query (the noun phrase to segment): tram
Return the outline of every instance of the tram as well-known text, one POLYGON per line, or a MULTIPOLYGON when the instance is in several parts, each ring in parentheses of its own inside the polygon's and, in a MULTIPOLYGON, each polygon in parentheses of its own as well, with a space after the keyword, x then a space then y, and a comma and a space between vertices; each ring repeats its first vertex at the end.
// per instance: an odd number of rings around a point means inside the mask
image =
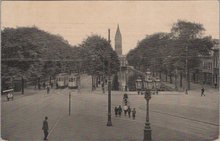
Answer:
POLYGON ((61 73, 57 75, 56 78, 56 84, 57 88, 64 88, 68 86, 68 74, 66 73, 61 73))
POLYGON ((79 88, 78 87, 79 75, 75 73, 76 74, 73 74, 69 75, 68 88, 73 89, 79 88))

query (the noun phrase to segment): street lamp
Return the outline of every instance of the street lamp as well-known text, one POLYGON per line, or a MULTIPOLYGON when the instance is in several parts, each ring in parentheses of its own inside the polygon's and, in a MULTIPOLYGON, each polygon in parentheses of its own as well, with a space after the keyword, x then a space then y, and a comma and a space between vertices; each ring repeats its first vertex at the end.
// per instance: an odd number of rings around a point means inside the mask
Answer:
POLYGON ((161 86, 161 82, 159 78, 156 78, 154 82, 155 82, 156 92, 156 94, 158 94, 158 90, 159 90, 161 86))
POLYGON ((151 79, 151 73, 149 69, 147 69, 146 73, 145 71, 146 76, 145 79, 151 79))
POLYGON ((138 77, 138 80, 137 78, 135 85, 136 83, 136 88, 138 92, 138 96, 139 95, 142 89, 142 81, 140 77, 138 77))
POLYGON ((151 98, 151 90, 153 89, 154 85, 154 83, 150 76, 150 72, 149 71, 145 74, 148 74, 147 78, 144 82, 145 93, 146 105, 146 121, 144 129, 144 140, 142 141, 152 141, 151 136, 151 131, 152 131, 150 127, 149 116, 149 101, 151 98))

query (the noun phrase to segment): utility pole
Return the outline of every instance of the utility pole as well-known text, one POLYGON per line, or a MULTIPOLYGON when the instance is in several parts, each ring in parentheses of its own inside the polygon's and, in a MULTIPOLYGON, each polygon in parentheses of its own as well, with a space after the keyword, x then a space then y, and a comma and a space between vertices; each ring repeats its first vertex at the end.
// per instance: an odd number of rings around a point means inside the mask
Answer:
POLYGON ((185 69, 186 75, 186 89, 185 93, 188 94, 188 90, 190 90, 190 85, 189 74, 188 61, 188 46, 186 46, 186 58, 185 63, 186 61, 186 68, 185 66, 186 71, 185 69))
POLYGON ((69 92, 69 117, 71 113, 71 92, 69 92))
POLYGON ((102 82, 103 80, 102 84, 103 82, 102 86, 103 94, 105 94, 105 75, 104 62, 104 58, 103 60, 103 71, 102 82))
POLYGON ((22 89, 21 90, 23 95, 24 93, 24 79, 22 75, 21 81, 22 89))
MULTIPOLYGON (((107 126, 112 126, 111 117, 111 76, 110 65, 111 57, 110 59, 110 55, 109 53, 108 62, 108 119, 107 126)), ((110 29, 108 29, 108 41, 110 45, 110 29)))

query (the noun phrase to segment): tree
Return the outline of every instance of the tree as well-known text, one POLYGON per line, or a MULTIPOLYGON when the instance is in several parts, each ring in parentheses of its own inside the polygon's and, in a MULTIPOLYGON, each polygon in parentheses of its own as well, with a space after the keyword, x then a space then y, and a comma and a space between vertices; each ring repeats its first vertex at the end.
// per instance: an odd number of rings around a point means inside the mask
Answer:
POLYGON ((23 76, 30 79, 38 77, 38 76, 49 77, 49 75, 54 75, 61 72, 68 72, 71 67, 68 60, 73 58, 77 55, 77 51, 75 48, 68 44, 68 42, 58 35, 53 35, 37 28, 38 27, 21 27, 17 28, 6 28, 2 30, 2 65, 7 67, 9 69, 2 69, 2 76, 13 76, 18 77, 23 76))
POLYGON ((97 75, 106 74, 108 73, 108 68, 110 68, 110 72, 111 74, 115 74, 119 69, 119 60, 117 55, 113 49, 111 47, 110 43, 105 39, 97 35, 91 35, 93 36, 89 36, 86 40, 84 40, 80 46, 83 48, 83 59, 85 70, 86 70, 88 74, 93 74, 97 75), (109 62, 109 67, 108 65, 109 62))
POLYGON ((113 78, 112 85, 112 90, 117 90, 115 91, 119 90, 119 86, 118 75, 116 73, 113 78))
POLYGON ((168 52, 167 51, 168 44, 170 40, 170 34, 168 33, 154 33, 156 34, 149 35, 147 36, 137 44, 137 47, 129 52, 127 56, 128 63, 131 65, 132 65, 137 69, 144 71, 148 68, 150 68, 152 71, 159 72, 163 70, 162 66, 161 68, 163 62, 162 62, 164 55, 165 57, 168 52))
POLYGON ((205 36, 204 38, 203 34, 205 30, 205 29, 202 24, 180 20, 176 23, 174 23, 172 29, 171 27, 171 32, 173 36, 174 40, 174 44, 175 48, 173 46, 173 53, 176 57, 175 56, 176 63, 174 64, 175 68, 179 68, 180 70, 184 70, 185 68, 186 72, 187 76, 186 75, 187 83, 187 89, 190 89, 189 74, 190 70, 192 70, 198 67, 200 60, 200 56, 206 55, 210 55, 211 47, 212 49, 213 43, 211 37, 205 36), (186 61, 188 62, 186 67, 186 61))
MULTIPOLYGON (((199 66, 200 62, 200 56, 210 55, 210 51, 213 45, 212 37, 208 36, 203 36, 205 29, 202 24, 195 23, 181 20, 180 20, 173 24, 170 33, 156 33, 151 35, 147 35, 145 38, 138 42, 136 48, 130 51, 127 56, 128 63, 133 66, 137 69, 144 71, 148 68, 153 72, 161 72, 165 73, 170 76, 170 81, 172 76, 176 73, 175 70, 179 70, 181 73, 181 75, 187 72, 187 78, 189 82, 189 71, 193 71, 199 66), (186 68, 186 59, 188 63, 186 68)), ((188 89, 190 88, 188 84, 188 89)))

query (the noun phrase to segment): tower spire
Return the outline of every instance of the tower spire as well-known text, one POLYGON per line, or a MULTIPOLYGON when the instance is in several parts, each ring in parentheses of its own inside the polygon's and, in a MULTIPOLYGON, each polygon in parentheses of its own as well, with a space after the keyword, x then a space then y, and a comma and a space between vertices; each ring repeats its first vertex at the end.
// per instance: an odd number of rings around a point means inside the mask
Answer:
POLYGON ((115 50, 119 57, 120 56, 122 55, 122 38, 119 26, 119 24, 117 24, 117 28, 115 36, 115 50))

